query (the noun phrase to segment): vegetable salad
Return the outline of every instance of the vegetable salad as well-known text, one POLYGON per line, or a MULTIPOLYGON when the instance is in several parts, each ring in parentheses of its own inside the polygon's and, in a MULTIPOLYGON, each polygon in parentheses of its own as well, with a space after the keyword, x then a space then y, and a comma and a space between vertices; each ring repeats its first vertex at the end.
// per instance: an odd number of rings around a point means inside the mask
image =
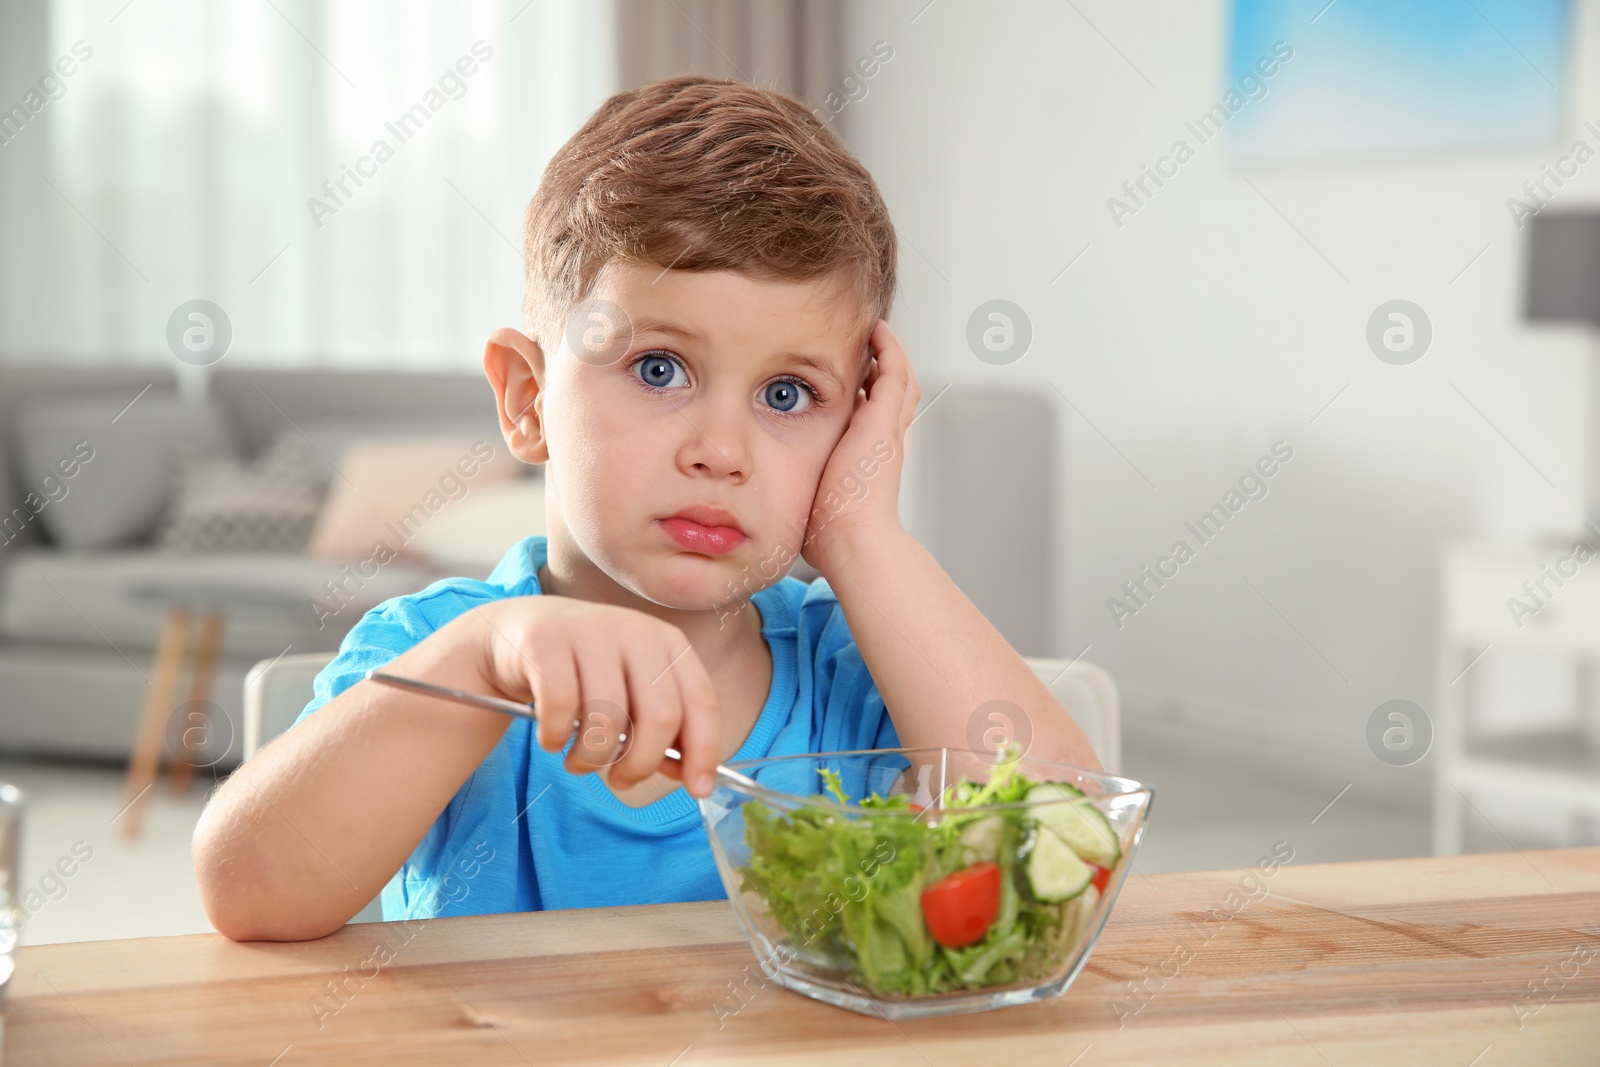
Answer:
MULTIPOLYGON (((986 784, 963 781, 946 789, 940 805, 925 814, 903 794, 867 796, 845 814, 829 803, 779 811, 757 798, 745 803, 743 815, 750 860, 742 872, 742 888, 757 891, 790 937, 785 950, 803 963, 849 971, 853 981, 875 995, 929 995, 1037 980, 1053 975, 1081 938, 1123 850, 1106 817, 1074 786, 1061 782, 1032 782, 1011 763, 996 766, 986 784), (1027 804, 994 812, 993 805, 1027 804)), ((824 789, 841 805, 850 806, 837 773, 823 768, 824 789)))

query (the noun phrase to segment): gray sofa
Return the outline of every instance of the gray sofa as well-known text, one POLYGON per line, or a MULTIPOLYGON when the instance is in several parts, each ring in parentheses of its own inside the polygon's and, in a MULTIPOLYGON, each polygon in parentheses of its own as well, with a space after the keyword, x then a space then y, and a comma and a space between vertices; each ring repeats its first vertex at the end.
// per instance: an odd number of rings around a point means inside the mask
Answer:
MULTIPOLYGON (((223 713, 199 754, 204 765, 229 767, 239 760, 243 677, 253 663, 282 654, 334 650, 350 624, 383 598, 419 589, 440 575, 426 566, 396 560, 365 582, 335 617, 319 619, 313 603, 342 567, 301 553, 186 553, 157 547, 152 537, 170 485, 169 456, 174 449, 248 459, 287 434, 307 442, 336 465, 344 443, 359 438, 460 433, 499 441, 491 391, 481 376, 465 375, 216 369, 202 398, 183 398, 172 372, 163 368, 65 368, 0 366, 0 752, 125 761, 133 742, 163 621, 175 602, 223 603, 227 620, 211 698, 223 713)), ((183 722, 173 722, 166 751, 176 751, 183 722)), ((186 678, 176 697, 180 703, 189 697, 186 678)))

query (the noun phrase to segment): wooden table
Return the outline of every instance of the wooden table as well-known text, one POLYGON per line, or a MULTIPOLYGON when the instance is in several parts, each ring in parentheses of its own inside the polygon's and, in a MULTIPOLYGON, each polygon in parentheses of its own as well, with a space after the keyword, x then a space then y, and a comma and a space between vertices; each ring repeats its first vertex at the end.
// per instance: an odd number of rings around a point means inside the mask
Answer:
POLYGON ((209 935, 23 948, 6 1002, 3 1065, 189 1063, 291 1067, 303 1064, 740 1064, 1119 1065, 1142 1064, 1468 1065, 1600 1064, 1600 848, 1281 868, 1264 882, 1271 895, 1239 905, 1242 870, 1132 877, 1091 962, 1059 1001, 990 1013, 896 1024, 822 1005, 760 980, 726 902, 478 917, 348 927, 318 942, 237 944, 209 935), (1135 997, 1130 980, 1150 990, 1135 997))

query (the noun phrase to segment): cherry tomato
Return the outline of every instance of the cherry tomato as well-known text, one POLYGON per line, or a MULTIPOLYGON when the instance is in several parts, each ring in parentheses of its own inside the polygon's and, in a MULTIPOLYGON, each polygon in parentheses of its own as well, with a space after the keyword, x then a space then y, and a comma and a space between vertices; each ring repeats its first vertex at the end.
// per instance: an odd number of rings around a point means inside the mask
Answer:
POLYGON ((946 876, 925 889, 921 896, 921 906, 929 932, 940 945, 949 948, 961 948, 981 941, 999 914, 1001 890, 999 866, 993 861, 976 864, 946 876))
POLYGON ((1091 863, 1089 865, 1095 872, 1090 883, 1103 895, 1112 873, 1110 870, 1091 863))

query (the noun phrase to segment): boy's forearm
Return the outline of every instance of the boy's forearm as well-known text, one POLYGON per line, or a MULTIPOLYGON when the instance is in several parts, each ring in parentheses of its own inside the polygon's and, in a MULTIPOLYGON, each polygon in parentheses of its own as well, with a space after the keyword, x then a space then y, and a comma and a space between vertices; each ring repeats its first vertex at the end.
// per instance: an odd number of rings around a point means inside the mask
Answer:
MULTIPOLYGON (((207 914, 220 932, 237 940, 297 940, 322 936, 341 926, 383 887, 474 769, 502 737, 510 721, 496 714, 359 682, 267 746, 223 783, 204 811, 194 838, 195 868, 207 914)), ((393 671, 468 689, 481 684, 474 667, 439 639, 442 631, 391 661, 393 671)))
POLYGON ((838 599, 866 666, 875 681, 904 747, 969 747, 969 725, 981 704, 1001 698, 1018 706, 1027 717, 1033 736, 1026 755, 1098 769, 1100 765, 1082 731, 1054 700, 1045 684, 946 574, 929 552, 903 529, 837 531, 823 572, 838 599))

